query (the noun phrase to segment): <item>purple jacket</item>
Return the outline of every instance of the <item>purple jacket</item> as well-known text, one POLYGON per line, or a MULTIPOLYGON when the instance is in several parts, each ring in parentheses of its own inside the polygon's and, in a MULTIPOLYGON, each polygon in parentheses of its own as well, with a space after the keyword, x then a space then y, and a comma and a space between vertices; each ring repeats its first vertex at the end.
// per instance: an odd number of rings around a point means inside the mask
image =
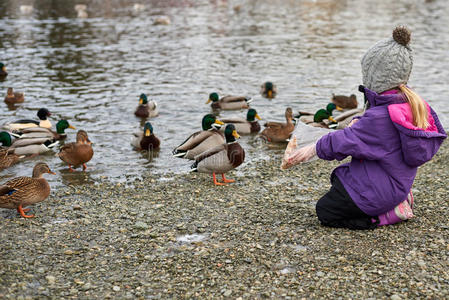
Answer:
POLYGON ((362 211, 371 216, 377 216, 392 209, 405 199, 411 188, 419 166, 431 159, 447 136, 434 111, 426 104, 428 109, 430 126, 424 130, 414 126, 410 105, 404 99, 402 94, 394 90, 378 94, 365 88, 361 87, 370 106, 363 116, 351 127, 332 132, 324 136, 317 142, 316 149, 318 157, 327 160, 340 160, 352 155, 352 161, 339 166, 333 172, 340 180, 354 202, 362 211))

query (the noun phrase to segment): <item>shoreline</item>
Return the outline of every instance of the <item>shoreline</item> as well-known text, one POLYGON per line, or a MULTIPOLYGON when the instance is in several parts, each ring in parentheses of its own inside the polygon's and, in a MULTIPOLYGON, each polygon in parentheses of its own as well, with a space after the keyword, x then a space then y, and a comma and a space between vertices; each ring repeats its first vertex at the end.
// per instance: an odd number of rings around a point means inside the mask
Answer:
POLYGON ((226 176, 237 181, 225 187, 214 187, 210 175, 196 173, 173 175, 173 180, 158 180, 159 175, 148 172, 143 180, 135 179, 130 186, 105 182, 54 189, 47 200, 30 208, 37 216, 33 219, 20 218, 13 210, 0 209, 1 227, 0 298, 11 299, 44 298, 139 298, 143 299, 188 298, 373 298, 449 298, 449 226, 448 179, 449 147, 446 141, 432 160, 419 168, 413 188, 416 201, 415 218, 404 223, 368 231, 326 228, 319 224, 314 208, 316 202, 330 187, 329 178, 331 172, 340 162, 315 161, 284 171, 279 169, 281 158, 277 153, 269 153, 270 159, 250 162, 226 176))

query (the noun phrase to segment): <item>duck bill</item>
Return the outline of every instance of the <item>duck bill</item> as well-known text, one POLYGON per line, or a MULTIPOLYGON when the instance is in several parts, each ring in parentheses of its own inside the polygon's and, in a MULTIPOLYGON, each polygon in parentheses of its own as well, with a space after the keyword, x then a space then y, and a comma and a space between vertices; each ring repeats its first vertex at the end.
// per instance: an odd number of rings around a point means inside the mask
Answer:
POLYGON ((238 139, 239 137, 240 139, 240 136, 235 129, 232 133, 233 136, 238 139))
POLYGON ((268 98, 272 98, 272 90, 269 90, 268 93, 268 98))
POLYGON ((76 129, 77 128, 71 125, 70 124, 68 128, 72 129, 76 129))
POLYGON ((255 116, 256 119, 261 120, 261 118, 257 113, 255 116))
POLYGON ((145 136, 147 137, 151 135, 151 133, 150 129, 146 129, 145 132, 145 136))
POLYGON ((142 105, 143 103, 143 99, 141 97, 139 100, 139 104, 142 105))
POLYGON ((56 175, 56 173, 50 170, 47 172, 52 175, 56 175))
POLYGON ((330 120, 332 122, 337 123, 337 121, 331 116, 329 116, 328 120, 330 120))
POLYGON ((214 124, 217 124, 221 126, 221 125, 225 125, 223 124, 225 123, 219 120, 215 120, 214 124))
POLYGON ((2 71, 6 72, 7 71, 5 65, 3 68, 2 66, 2 71))
POLYGON ((205 104, 208 104, 213 101, 209 98, 205 104))
POLYGON ((336 110, 338 111, 342 111, 344 109, 338 106, 336 106, 336 110))

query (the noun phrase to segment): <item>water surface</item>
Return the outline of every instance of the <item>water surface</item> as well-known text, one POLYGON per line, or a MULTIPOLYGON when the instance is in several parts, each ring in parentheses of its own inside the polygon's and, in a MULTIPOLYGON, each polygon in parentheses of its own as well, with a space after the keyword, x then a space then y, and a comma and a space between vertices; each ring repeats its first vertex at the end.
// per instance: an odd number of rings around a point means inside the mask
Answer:
MULTIPOLYGON (((139 1, 146 5, 143 11, 133 10, 134 1, 86 1, 88 18, 79 19, 74 9, 75 1, 9 1, 0 1, 0 61, 6 63, 10 75, 0 85, 1 97, 10 86, 25 93, 26 101, 15 110, 9 110, 4 103, 0 115, 0 123, 22 118, 34 118, 39 107, 47 107, 53 114, 53 123, 64 117, 78 128, 87 130, 94 144, 95 156, 89 164, 88 172, 67 173, 65 164, 52 154, 41 156, 59 175, 47 177, 52 184, 78 184, 105 176, 117 181, 124 181, 145 175, 159 177, 168 172, 189 172, 190 161, 171 158, 171 151, 190 134, 199 129, 202 116, 211 110, 205 103, 210 92, 216 91, 220 94, 239 94, 253 96, 253 105, 264 120, 283 120, 285 108, 291 106, 295 110, 314 110, 326 106, 332 93, 344 94, 356 93, 361 101, 357 88, 361 81, 360 59, 368 47, 378 40, 389 36, 394 25, 405 24, 411 28, 415 61, 410 83, 435 109, 447 129, 449 110, 447 105, 449 69, 449 7, 445 0, 383 1, 371 1, 324 1, 139 1), (150 121, 162 142, 160 153, 149 161, 148 155, 133 151, 130 144, 132 133, 141 129, 142 123, 133 113, 142 91, 159 103, 161 114, 150 121), (279 92, 278 97, 271 101, 258 96, 259 85, 266 80, 276 82, 279 92), (167 26, 152 25, 158 16, 170 16, 171 24, 167 26), (30 16, 20 13, 20 4, 33 4, 34 9, 30 16), (240 10, 233 9, 239 4, 240 10)), ((243 137, 240 141, 247 153, 246 161, 267 158, 268 151, 278 151, 258 142, 252 137, 243 137)), ((3 179, 19 175, 30 175, 37 158, 21 163, 0 173, 3 179)), ((242 112, 221 112, 222 117, 247 114, 242 112)), ((76 131, 68 131, 68 141, 74 141, 76 131)), ((246 172, 243 164, 238 172, 246 172)))

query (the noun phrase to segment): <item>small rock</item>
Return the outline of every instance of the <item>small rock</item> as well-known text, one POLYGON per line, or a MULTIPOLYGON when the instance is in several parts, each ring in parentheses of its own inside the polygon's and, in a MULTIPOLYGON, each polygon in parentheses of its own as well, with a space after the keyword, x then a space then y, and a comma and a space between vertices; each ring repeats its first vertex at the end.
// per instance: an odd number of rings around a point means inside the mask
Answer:
POLYGON ((149 228, 149 225, 144 222, 140 221, 139 221, 135 223, 134 227, 137 229, 141 230, 145 230, 149 228))
POLYGON ((402 298, 398 295, 397 294, 393 294, 390 298, 392 300, 401 300, 402 298))
POLYGON ((118 286, 113 286, 113 291, 118 292, 120 291, 120 287, 118 286))
POLYGON ((53 284, 55 283, 56 279, 55 277, 51 275, 48 275, 45 277, 49 284, 53 284))
POLYGON ((232 292, 232 290, 226 290, 223 294, 224 297, 228 297, 231 296, 232 292))

